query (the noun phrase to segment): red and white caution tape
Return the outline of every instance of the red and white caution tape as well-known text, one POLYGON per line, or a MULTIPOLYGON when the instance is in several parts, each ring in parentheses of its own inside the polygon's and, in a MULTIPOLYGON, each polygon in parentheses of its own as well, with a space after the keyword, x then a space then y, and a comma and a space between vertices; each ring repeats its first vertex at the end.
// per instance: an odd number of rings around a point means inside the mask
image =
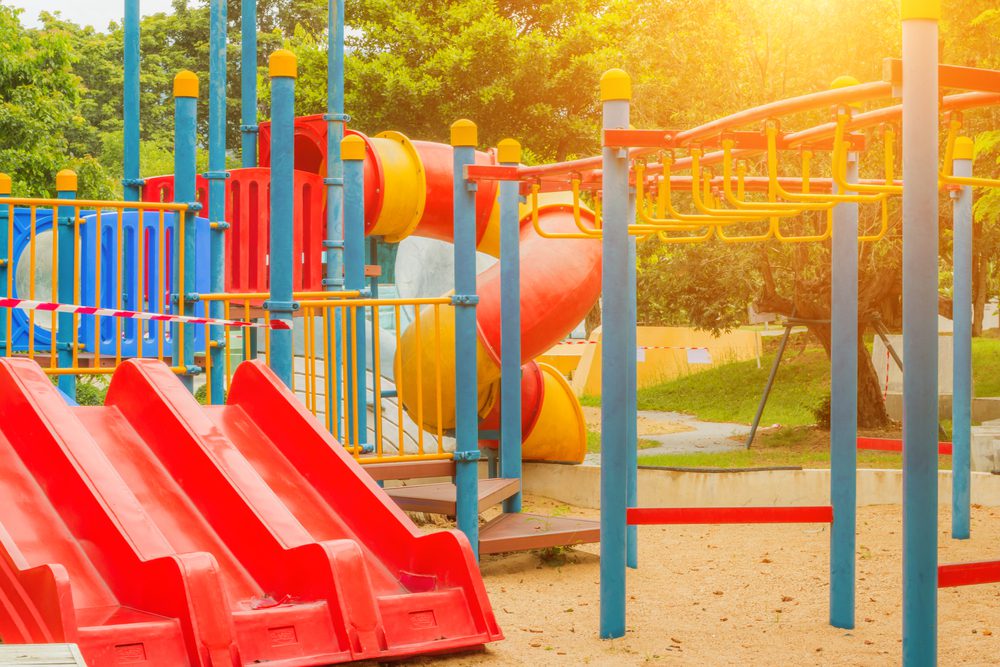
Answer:
POLYGON ((159 322, 171 322, 198 325, 206 325, 239 328, 258 328, 276 330, 291 330, 291 324, 282 320, 274 319, 266 324, 260 323, 168 314, 131 311, 70 304, 63 304, 12 298, 0 298, 0 308, 7 308, 34 311, 90 315, 159 322))
MULTIPOLYGON (((673 346, 638 346, 637 349, 644 350, 682 350, 689 351, 691 350, 706 351, 710 349, 706 347, 695 347, 673 346)), ((579 340, 567 340, 560 343, 562 345, 584 345, 599 344, 601 341, 579 340)))

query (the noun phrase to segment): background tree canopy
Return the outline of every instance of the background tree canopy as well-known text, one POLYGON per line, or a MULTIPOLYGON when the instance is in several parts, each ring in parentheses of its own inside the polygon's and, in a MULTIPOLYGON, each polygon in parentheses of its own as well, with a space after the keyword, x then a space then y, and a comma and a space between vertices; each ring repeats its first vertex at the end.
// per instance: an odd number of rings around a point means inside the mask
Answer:
MULTIPOLYGON (((524 143, 528 161, 561 160, 595 153, 599 147, 598 78, 607 67, 621 66, 632 74, 635 86, 633 121, 637 127, 688 127, 767 101, 824 89, 840 74, 871 80, 881 77, 882 58, 899 55, 898 0, 457 0, 347 0, 346 104, 357 128, 368 133, 392 128, 420 139, 444 140, 451 122, 463 116, 476 120, 485 146, 511 135, 524 143)), ((45 14, 40 30, 22 27, 18 13, 0 2, 0 42, 6 49, 0 63, 0 169, 13 175, 17 194, 50 194, 56 171, 69 166, 80 171, 83 196, 101 197, 120 192, 121 137, 122 29, 113 23, 104 33, 45 14)), ((644 242, 640 248, 640 321, 646 324, 688 324, 718 332, 745 322, 747 305, 818 320, 829 318, 829 249, 827 245, 668 246, 644 242)), ((207 126, 208 0, 174 0, 172 13, 148 16, 142 20, 142 171, 146 176, 172 171, 172 77, 181 69, 192 69, 203 78, 200 117, 203 147, 207 126)), ((258 70, 261 120, 268 116, 267 55, 279 46, 293 49, 301 59, 297 106, 300 114, 323 113, 326 106, 327 0, 258 0, 259 57, 255 63, 240 63, 240 2, 229 0, 229 144, 235 165, 239 143, 239 74, 244 65, 258 70)), ((995 0, 969 0, 953 4, 941 26, 942 61, 961 65, 1000 68, 1000 13, 995 0)), ((891 325, 899 316, 899 214, 892 207, 888 240, 861 248, 862 313, 877 312, 891 325)), ((987 293, 996 293, 1000 194, 991 190, 977 202, 975 297, 980 321, 987 293)), ((995 174, 1000 152, 1000 111, 995 107, 967 114, 965 132, 976 138, 980 170, 995 174)), ((950 217, 942 218, 942 310, 947 312, 950 258, 950 217)), ((877 136, 861 174, 879 173, 877 136)), ((789 230, 816 230, 824 221, 811 218, 788 222, 789 230)), ((817 112, 795 120, 803 126, 829 120, 829 113, 817 112)), ((810 326, 825 347, 829 340, 828 326, 810 326)), ((876 225, 879 211, 862 211, 867 224, 876 225)), ((863 350, 862 376, 871 369, 863 350)))

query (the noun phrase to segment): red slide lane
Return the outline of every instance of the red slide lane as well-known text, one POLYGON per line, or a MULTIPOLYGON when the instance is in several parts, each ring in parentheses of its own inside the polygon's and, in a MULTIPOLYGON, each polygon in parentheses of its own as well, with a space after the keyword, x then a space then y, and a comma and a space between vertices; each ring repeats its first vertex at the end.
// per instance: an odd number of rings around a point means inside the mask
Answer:
POLYGON ((200 407, 165 365, 152 361, 129 361, 117 370, 104 408, 68 408, 37 365, 24 359, 0 361, 0 490, 22 500, 0 520, 0 631, 6 641, 79 641, 90 665, 111 665, 133 656, 144 665, 234 665, 274 661, 286 667, 403 656, 475 646, 501 638, 467 541, 453 532, 424 536, 262 364, 243 364, 236 374, 227 407, 200 407))

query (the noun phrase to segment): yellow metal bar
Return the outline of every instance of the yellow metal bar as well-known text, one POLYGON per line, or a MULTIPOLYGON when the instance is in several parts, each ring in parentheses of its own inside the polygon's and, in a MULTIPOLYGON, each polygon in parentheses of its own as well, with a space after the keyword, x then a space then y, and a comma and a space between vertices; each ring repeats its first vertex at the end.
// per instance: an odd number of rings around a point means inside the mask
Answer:
MULTIPOLYGON (((7 245, 8 249, 7 266, 7 289, 6 293, 10 297, 14 296, 13 286, 14 266, 14 210, 13 205, 6 204, 8 209, 8 232, 7 245)), ((7 338, 6 343, 6 357, 13 356, 13 310, 8 308, 5 311, 7 338)))
POLYGON ((101 209, 110 209, 114 210, 135 209, 142 211, 150 210, 173 211, 187 211, 190 207, 185 203, 145 202, 133 202, 102 200, 86 200, 82 199, 68 200, 45 198, 10 198, 3 200, 13 206, 53 208, 63 206, 72 206, 78 210, 101 209))
MULTIPOLYGON (((124 209, 118 209, 116 222, 117 226, 116 235, 116 290, 117 296, 116 301, 118 310, 123 310, 123 283, 124 265, 123 242, 123 221, 124 209)), ((122 364, 122 329, 123 323, 120 318, 114 318, 114 325, 116 337, 115 346, 115 366, 122 364)))
POLYGON ((375 447, 376 455, 381 457, 383 453, 382 410, 382 394, 380 339, 379 312, 376 307, 373 311, 372 325, 373 341, 373 388, 375 447))
POLYGON ((540 186, 536 183, 531 185, 531 193, 529 198, 531 206, 531 219, 532 225, 536 233, 543 238, 552 239, 590 239, 601 238, 601 232, 575 234, 577 233, 554 233, 546 232, 541 226, 539 216, 539 208, 538 195, 540 191, 540 186))
MULTIPOLYGON (((336 407, 334 403, 336 368, 336 362, 331 332, 330 317, 331 313, 329 309, 322 309, 323 327, 323 345, 326 373, 325 383, 326 405, 326 416, 327 430, 332 433, 336 433, 339 438, 339 430, 335 431, 334 422, 336 415, 336 407)), ((339 420, 336 427, 339 429, 339 420)))
POLYGON ((402 341, 402 333, 401 308, 400 304, 393 304, 395 323, 396 361, 394 369, 394 379, 397 392, 396 400, 397 402, 397 423, 399 431, 398 444, 398 450, 401 455, 404 451, 405 443, 405 435, 403 401, 403 391, 401 379, 402 371, 402 365, 401 350, 403 350, 402 341))
MULTIPOLYGON (((360 291, 337 292, 307 291, 293 293, 293 297, 297 300, 303 300, 310 299, 315 300, 324 299, 328 301, 336 301, 355 298, 361 295, 360 291)), ((238 292, 236 293, 216 293, 199 295, 199 301, 237 301, 245 299, 254 300, 264 300, 270 297, 269 293, 261 292, 245 293, 247 292, 238 292)))
POLYGON ((304 366, 304 382, 305 386, 304 391, 306 408, 315 415, 316 413, 313 397, 314 387, 311 383, 310 368, 312 361, 311 355, 310 326, 309 327, 311 309, 302 309, 303 324, 304 366))
MULTIPOLYGON (((158 301, 161 312, 166 312, 166 302, 169 289, 167 282, 167 257, 165 239, 165 214, 161 211, 158 222, 158 257, 157 261, 159 277, 159 285, 155 286, 158 291, 158 301)), ((165 323, 161 321, 158 326, 157 347, 157 356, 159 360, 164 361, 164 341, 166 333, 165 323)))
POLYGON ((417 446, 419 454, 424 454, 424 429, 423 406, 422 351, 421 312, 419 308, 415 308, 414 331, 416 366, 416 386, 418 390, 416 398, 417 414, 417 423, 420 427, 417 436, 417 446))
MULTIPOLYGON (((59 228, 58 209, 53 211, 51 234, 52 238, 51 261, 51 302, 55 303, 59 302, 58 293, 58 264, 59 228)), ((50 330, 49 366, 53 368, 57 367, 57 342, 58 322, 59 316, 55 313, 51 313, 50 330)))
MULTIPOLYGON (((225 386, 227 391, 231 383, 232 376, 231 359, 231 327, 224 327, 224 334, 225 351, 224 360, 225 386)), ((223 305, 223 317, 227 320, 231 320, 231 302, 227 301, 223 305)), ((243 333, 244 338, 247 336, 243 333)))
POLYGON ((1000 179, 992 179, 973 177, 958 177, 953 175, 953 160, 955 144, 962 125, 961 117, 956 114, 950 119, 945 148, 944 164, 939 172, 939 181, 944 185, 954 185, 989 188, 1000 188, 1000 179))
MULTIPOLYGON (((79 337, 79 317, 77 313, 72 313, 72 360, 71 364, 74 368, 79 366, 79 350, 80 346, 79 337)), ((78 209, 74 214, 74 233, 73 256, 74 266, 81 267, 81 252, 80 237, 81 217, 78 209)), ((81 296, 82 287, 81 280, 74 280, 74 303, 82 305, 81 296)))
MULTIPOLYGON (((36 237, 36 228, 37 208, 33 206, 30 210, 29 237, 29 299, 35 300, 36 251, 37 242, 36 237)), ((35 356, 34 344, 35 336, 35 311, 31 310, 28 314, 29 322, 28 341, 28 357, 33 360, 35 356)))
MULTIPOLYGON (((137 216, 136 235, 136 311, 141 312, 146 312, 145 285, 144 275, 145 269, 145 239, 144 216, 140 211, 137 216)), ((136 329, 137 358, 142 358, 144 353, 144 320, 136 320, 136 329)))
MULTIPOLYGON (((176 243, 178 262, 178 292, 177 296, 178 314, 182 316, 186 316, 186 297, 187 287, 185 271, 186 258, 185 253, 185 226, 183 216, 177 216, 175 228, 176 243)), ((185 341, 186 325, 182 321, 178 326, 178 340, 173 342, 177 351, 177 358, 183 361, 185 357, 185 341)))
POLYGON ((405 455, 382 457, 373 456, 363 457, 355 457, 360 464, 396 463, 431 460, 450 460, 454 457, 452 453, 445 453, 441 454, 411 455, 405 455))
POLYGON ((903 187, 895 185, 888 181, 886 185, 877 185, 858 183, 846 183, 847 156, 850 151, 847 143, 844 139, 846 132, 846 126, 850 120, 851 116, 849 112, 838 112, 835 126, 834 147, 832 155, 832 173, 834 182, 840 190, 856 192, 860 194, 866 193, 875 194, 902 195, 903 187))
POLYGON ((442 378, 442 359, 441 320, 440 305, 434 305, 435 343, 435 374, 436 406, 438 453, 443 453, 444 449, 442 393, 443 389, 442 378))

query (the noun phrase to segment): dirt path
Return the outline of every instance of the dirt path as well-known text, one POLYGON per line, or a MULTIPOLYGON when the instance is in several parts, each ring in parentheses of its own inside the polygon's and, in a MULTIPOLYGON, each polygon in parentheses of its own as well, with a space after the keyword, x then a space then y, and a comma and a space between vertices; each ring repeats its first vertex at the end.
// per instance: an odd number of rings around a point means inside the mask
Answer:
MULTIPOLYGON (((857 627, 853 632, 827 626, 829 533, 827 527, 803 526, 650 527, 640 529, 640 570, 628 573, 628 630, 626 638, 613 641, 598 640, 598 562, 596 544, 541 559, 538 553, 484 558, 482 568, 495 613, 507 638, 480 653, 440 658, 424 658, 406 663, 444 667, 528 665, 880 665, 899 664, 901 658, 900 509, 897 505, 859 509, 857 627)), ((939 596, 939 655, 941 665, 995 665, 1000 647, 1000 584, 945 590, 939 596)), ((1000 557, 1000 512, 994 509, 973 509, 973 539, 962 544, 948 539, 948 511, 942 507, 939 537, 942 563, 1000 557)), ((528 506, 537 512, 568 512, 569 508, 529 497, 528 506)), ((596 517, 596 511, 571 511, 573 515, 596 517)))
MULTIPOLYGON (((638 437, 644 437, 689 432, 695 429, 686 422, 694 418, 676 413, 665 413, 642 411, 639 415, 637 426, 638 437)), ((601 407, 584 406, 583 410, 587 426, 590 430, 599 432, 601 428, 601 407)))

